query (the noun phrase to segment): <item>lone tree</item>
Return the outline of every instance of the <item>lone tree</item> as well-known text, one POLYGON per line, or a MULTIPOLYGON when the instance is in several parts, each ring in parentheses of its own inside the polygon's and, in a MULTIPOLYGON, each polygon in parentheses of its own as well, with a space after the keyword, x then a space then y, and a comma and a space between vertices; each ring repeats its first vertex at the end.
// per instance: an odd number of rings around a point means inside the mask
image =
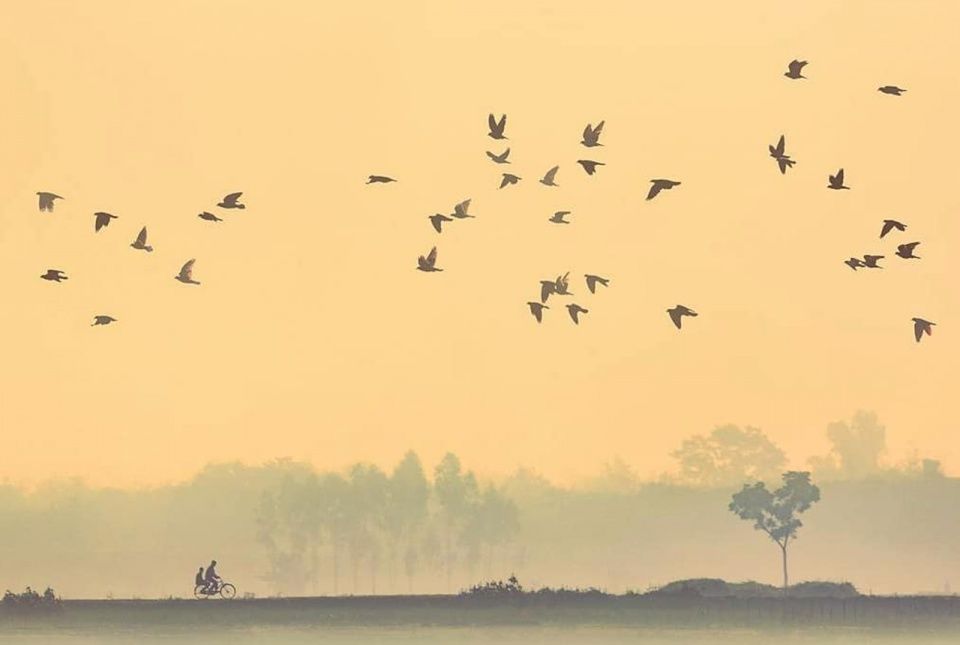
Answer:
POLYGON ((742 519, 753 521, 755 529, 764 531, 781 549, 783 566, 783 588, 787 588, 789 584, 787 558, 788 544, 803 523, 796 517, 820 499, 820 489, 810 481, 810 472, 789 471, 782 475, 783 485, 771 493, 763 483, 745 484, 741 490, 733 495, 728 508, 742 519))

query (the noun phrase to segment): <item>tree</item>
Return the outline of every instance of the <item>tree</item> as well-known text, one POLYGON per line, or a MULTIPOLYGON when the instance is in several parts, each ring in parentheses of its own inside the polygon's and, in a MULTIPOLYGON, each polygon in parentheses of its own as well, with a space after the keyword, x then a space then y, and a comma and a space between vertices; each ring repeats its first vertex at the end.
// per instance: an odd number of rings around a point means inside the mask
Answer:
POLYGON ((789 585, 787 555, 788 545, 791 539, 795 539, 797 530, 803 525, 797 516, 808 509, 821 498, 819 488, 811 482, 809 472, 788 471, 782 475, 783 485, 771 493, 762 482, 744 485, 742 490, 733 495, 728 508, 742 519, 753 521, 755 529, 764 531, 781 549, 783 568, 783 584, 785 590, 789 585))
POLYGON ((679 461, 681 478, 684 482, 699 486, 719 488, 733 486, 744 481, 761 481, 775 478, 786 462, 785 453, 759 429, 751 427, 741 428, 732 424, 716 427, 708 436, 698 435, 685 440, 679 449, 673 452, 672 456, 679 461))
POLYGON ((861 479, 878 473, 881 469, 880 460, 886 449, 886 428, 880 424, 875 412, 858 411, 850 422, 842 421, 832 423, 827 426, 827 435, 831 445, 831 452, 825 456, 811 458, 809 462, 819 478, 848 479, 861 479))
POLYGON ((440 519, 443 526, 444 564, 446 575, 447 588, 451 589, 451 580, 454 552, 454 542, 468 517, 478 489, 476 480, 472 472, 462 473, 459 459, 453 453, 447 453, 436 467, 434 474, 434 492, 440 508, 440 519))
POLYGON ((427 518, 428 504, 430 490, 420 459, 414 451, 408 451, 402 460, 398 463, 389 479, 388 492, 389 502, 385 510, 385 526, 390 538, 390 558, 391 572, 398 559, 402 556, 408 591, 412 591, 413 578, 419 560, 416 541, 419 533, 427 518))

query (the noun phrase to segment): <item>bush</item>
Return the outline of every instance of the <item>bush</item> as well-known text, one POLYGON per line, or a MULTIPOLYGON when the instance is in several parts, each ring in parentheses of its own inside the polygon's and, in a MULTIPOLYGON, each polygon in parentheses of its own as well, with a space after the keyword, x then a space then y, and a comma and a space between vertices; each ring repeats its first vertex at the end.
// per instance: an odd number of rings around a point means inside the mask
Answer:
POLYGON ((61 602, 52 588, 47 587, 42 595, 38 593, 28 586, 23 592, 18 594, 11 591, 7 590, 2 599, 3 607, 22 608, 45 608, 58 607, 61 602))

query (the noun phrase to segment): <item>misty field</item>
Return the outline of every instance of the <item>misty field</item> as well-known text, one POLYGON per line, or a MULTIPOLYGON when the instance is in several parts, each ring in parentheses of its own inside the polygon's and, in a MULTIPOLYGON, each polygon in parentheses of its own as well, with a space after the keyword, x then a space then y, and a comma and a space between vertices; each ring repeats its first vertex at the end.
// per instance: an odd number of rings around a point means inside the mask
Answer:
POLYGON ((445 596, 330 597, 223 601, 165 600, 112 600, 66 601, 55 609, 31 611, 0 610, 0 643, 173 643, 372 643, 552 643, 763 643, 775 633, 779 642, 816 643, 881 642, 954 643, 960 631, 960 597, 862 597, 850 599, 807 599, 657 598, 624 595, 599 597, 486 599, 445 596))

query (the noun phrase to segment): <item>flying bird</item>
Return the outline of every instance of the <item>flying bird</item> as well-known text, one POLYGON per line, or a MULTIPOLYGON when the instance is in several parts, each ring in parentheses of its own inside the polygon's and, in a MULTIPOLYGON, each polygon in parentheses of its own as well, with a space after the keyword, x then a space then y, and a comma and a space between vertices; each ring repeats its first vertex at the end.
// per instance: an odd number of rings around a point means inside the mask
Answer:
POLYGON ((491 113, 488 117, 489 136, 494 139, 500 140, 505 139, 504 133, 506 122, 506 114, 502 115, 499 121, 495 119, 495 116, 491 113))
POLYGON ((590 125, 592 124, 588 124, 583 132, 583 136, 581 144, 587 147, 592 147, 603 146, 598 141, 604 125, 604 121, 600 121, 595 128, 590 125))
POLYGON ((555 293, 555 281, 551 280, 540 280, 541 289, 540 294, 541 302, 545 303, 551 294, 555 293))
POLYGON ((569 271, 561 276, 558 276, 554 284, 554 292, 558 295, 574 295, 569 290, 569 271))
POLYGON ((95 232, 99 232, 100 230, 108 225, 111 219, 117 218, 117 216, 104 212, 95 212, 95 232))
POLYGON ((107 325, 117 321, 116 319, 108 315, 96 315, 94 318, 94 323, 90 326, 107 325))
POLYGON ((785 139, 784 135, 781 135, 776 146, 768 146, 770 156, 777 161, 781 174, 785 174, 787 169, 795 165, 795 161, 785 154, 785 139))
POLYGON ((434 246, 426 257, 422 256, 422 255, 418 257, 418 264, 417 269, 426 272, 437 272, 443 270, 435 266, 437 257, 437 248, 434 246))
POLYGON ((896 255, 905 259, 920 259, 919 256, 914 255, 914 250, 921 242, 912 242, 909 243, 898 245, 896 255))
POLYGON ((451 216, 458 219, 462 219, 476 217, 468 214, 468 210, 472 199, 467 199, 455 205, 454 210, 451 216))
POLYGON ((538 323, 542 323, 543 309, 549 309, 549 307, 539 302, 531 301, 526 303, 529 307, 532 314, 536 319, 538 323))
POLYGON ((575 324, 579 324, 579 320, 578 318, 579 314, 584 313, 584 314, 590 311, 584 308, 583 308, 577 304, 574 303, 566 305, 569 314, 571 318, 575 324))
POLYGON ((217 206, 227 209, 244 209, 246 206, 238 201, 243 193, 241 192, 236 192, 226 195, 223 199, 217 206))
POLYGON ((486 151, 486 155, 497 164, 509 164, 510 162, 508 158, 510 154, 510 148, 508 147, 505 151, 498 155, 495 154, 488 151, 486 151))
POLYGON ((599 284, 605 287, 609 287, 609 279, 605 278, 595 275, 589 274, 585 274, 586 285, 591 293, 594 294, 596 293, 596 285, 599 284))
POLYGON ((59 283, 63 280, 69 279, 62 270, 54 269, 47 269, 46 273, 40 276, 42 279, 59 283))
POLYGON ((889 86, 883 86, 878 88, 878 91, 887 94, 898 96, 902 95, 903 92, 907 91, 906 89, 900 88, 896 86, 889 86))
POLYGON ((515 184, 519 182, 521 178, 515 175, 508 173, 503 173, 501 183, 499 187, 501 189, 508 185, 515 184))
POLYGON ((884 268, 878 265, 878 261, 886 256, 880 255, 864 255, 863 258, 864 266, 867 268, 884 268))
POLYGON ((667 309, 667 313, 669 314, 670 318, 677 329, 681 329, 682 321, 682 317, 687 316, 695 317, 699 315, 694 311, 685 306, 677 304, 674 308, 667 309))
POLYGON ((856 257, 852 257, 844 261, 845 264, 855 271, 856 271, 858 267, 864 267, 867 265, 863 261, 856 257))
POLYGON ((588 160, 579 160, 576 162, 581 165, 588 175, 593 175, 596 171, 596 167, 606 165, 605 163, 596 161, 588 160))
POLYGON ((62 197, 53 193, 41 191, 36 193, 39 199, 39 210, 42 212, 52 212, 54 209, 54 201, 57 199, 63 199, 62 197))
POLYGON ((668 190, 680 185, 682 182, 666 179, 655 179, 650 181, 652 185, 645 200, 651 200, 659 194, 661 190, 668 190))
POLYGON ((393 178, 387 176, 375 175, 369 175, 368 178, 367 184, 382 183, 387 183, 396 182, 397 180, 393 178))
POLYGON ((443 222, 450 222, 454 220, 450 217, 439 213, 428 217, 433 227, 437 233, 442 233, 442 226, 443 222))
POLYGON ((190 259, 183 265, 175 279, 185 284, 191 284, 198 285, 201 283, 192 279, 192 272, 195 261, 195 259, 190 259))
POLYGON ((836 175, 829 175, 829 181, 828 188, 836 190, 845 189, 849 189, 849 187, 844 185, 844 169, 840 168, 836 175))
POLYGON ((907 227, 906 225, 898 221, 889 219, 884 219, 882 227, 880 234, 881 239, 887 235, 891 230, 896 229, 901 232, 905 231, 907 227))
POLYGON ((923 319, 914 317, 912 320, 914 324, 914 330, 915 340, 919 343, 925 332, 930 337, 932 334, 932 326, 937 324, 923 319))
POLYGON ((563 218, 570 213, 570 211, 556 211, 548 220, 553 223, 564 224, 568 224, 571 223, 563 218))
POLYGON ((143 227, 134 242, 130 246, 135 249, 139 250, 143 250, 147 252, 153 252, 153 247, 146 244, 147 238, 147 228, 143 227))
POLYGON ((216 222, 223 222, 222 218, 217 217, 216 215, 209 212, 204 211, 199 214, 198 217, 204 220, 216 222))
POLYGON ((799 79, 806 78, 801 72, 803 67, 807 65, 807 61, 792 60, 788 65, 788 71, 784 73, 785 76, 792 79, 799 79))
POLYGON ((539 180, 543 185, 554 187, 559 185, 555 183, 555 178, 557 173, 559 169, 559 166, 555 166, 548 170, 544 177, 539 180))

